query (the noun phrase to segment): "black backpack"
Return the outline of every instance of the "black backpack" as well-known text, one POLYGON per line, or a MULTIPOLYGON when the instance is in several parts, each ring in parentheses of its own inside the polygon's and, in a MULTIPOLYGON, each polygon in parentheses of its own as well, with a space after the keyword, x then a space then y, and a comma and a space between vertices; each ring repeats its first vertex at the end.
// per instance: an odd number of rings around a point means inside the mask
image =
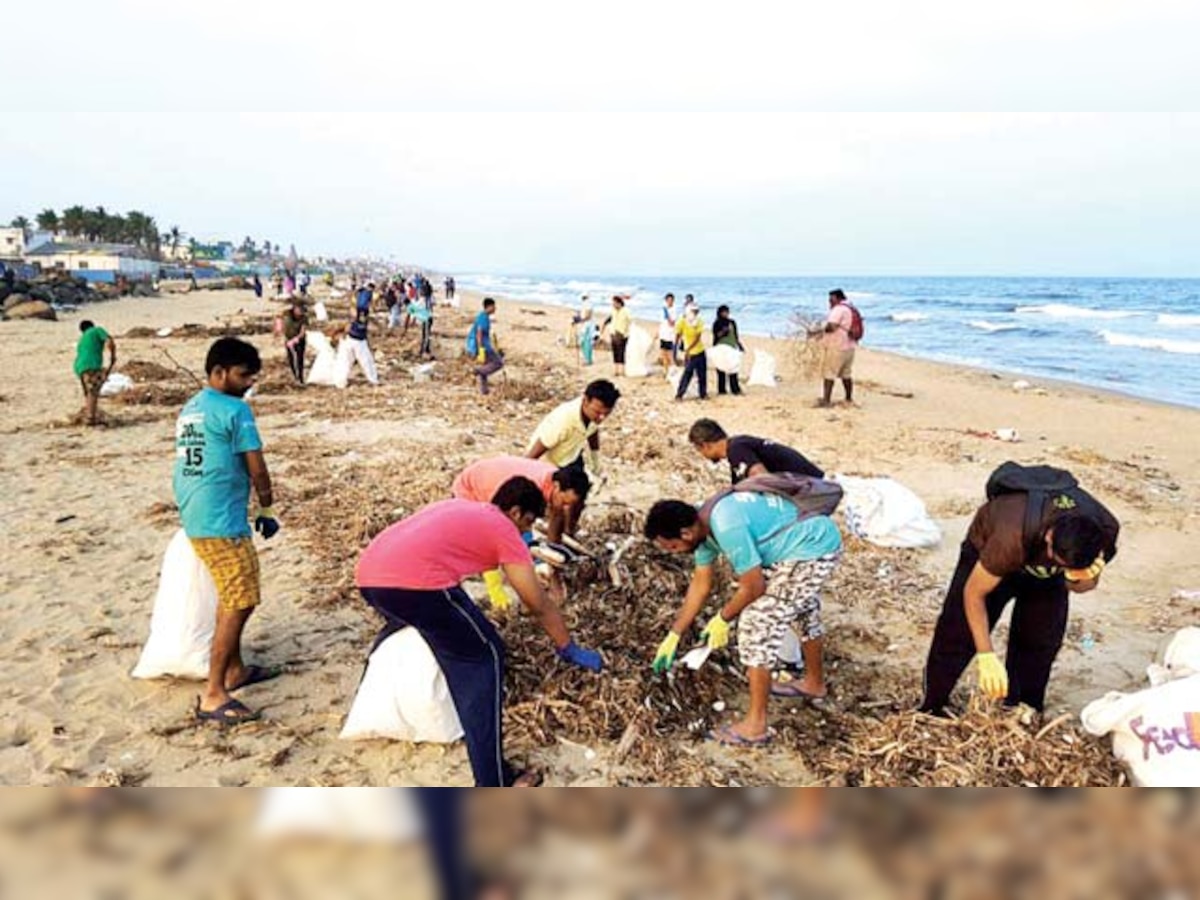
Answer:
POLYGON ((699 516, 707 528, 715 505, 733 493, 752 492, 772 494, 785 498, 797 508, 798 515, 795 521, 768 535, 763 539, 770 539, 797 522, 819 515, 830 515, 835 511, 843 496, 844 490, 838 483, 790 472, 778 472, 747 477, 732 487, 724 488, 706 501, 699 511, 699 516))
POLYGON ((1008 494, 1023 493, 1028 495, 1023 530, 1023 543, 1027 551, 1036 553, 1039 549, 1040 529, 1047 500, 1053 495, 1057 494, 1069 496, 1079 485, 1077 479, 1069 471, 1045 465, 1026 466, 1007 460, 992 473, 987 482, 985 492, 989 501, 1008 494))

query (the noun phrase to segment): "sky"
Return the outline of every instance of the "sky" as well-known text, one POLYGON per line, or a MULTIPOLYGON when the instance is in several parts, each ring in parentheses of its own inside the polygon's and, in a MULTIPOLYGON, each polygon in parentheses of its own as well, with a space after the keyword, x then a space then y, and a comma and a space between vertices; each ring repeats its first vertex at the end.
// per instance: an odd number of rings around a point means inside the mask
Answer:
POLYGON ((1191 45, 1200 24, 1200 3, 1020 0, 988 5, 922 0, 905 3, 615 2, 592 5, 537 2, 401 5, 211 0, 202 4, 64 0, 6 11, 4 55, 9 89, 0 93, 0 219, 76 204, 143 210, 195 237, 294 243, 301 254, 384 255, 446 271, 557 274, 717 275, 862 274, 1197 276, 1200 114, 1170 110, 1195 103, 1200 65, 1191 45))

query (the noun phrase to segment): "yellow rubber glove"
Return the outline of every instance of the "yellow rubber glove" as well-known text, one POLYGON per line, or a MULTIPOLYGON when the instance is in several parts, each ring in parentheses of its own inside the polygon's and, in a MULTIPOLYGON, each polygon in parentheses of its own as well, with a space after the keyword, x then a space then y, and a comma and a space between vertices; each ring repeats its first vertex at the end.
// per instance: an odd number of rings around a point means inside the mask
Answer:
POLYGON ((680 640, 680 636, 671 631, 659 646, 653 664, 653 673, 660 674, 668 671, 673 664, 680 640))
POLYGON ((978 653, 975 658, 978 670, 979 686, 982 692, 991 699, 1003 699, 1007 696, 1009 688, 1008 675, 1004 664, 1000 662, 994 652, 978 653))
POLYGON ((501 571, 497 569, 483 572, 483 578, 492 607, 498 611, 507 611, 511 604, 510 596, 504 587, 504 579, 501 571))
POLYGON ((484 348, 480 348, 477 354, 476 359, 479 364, 485 364, 487 360, 486 350, 484 348))
POLYGON ((707 646, 712 650, 718 650, 724 648, 729 643, 730 624, 723 619, 719 612, 710 620, 701 633, 701 637, 707 639, 707 646))

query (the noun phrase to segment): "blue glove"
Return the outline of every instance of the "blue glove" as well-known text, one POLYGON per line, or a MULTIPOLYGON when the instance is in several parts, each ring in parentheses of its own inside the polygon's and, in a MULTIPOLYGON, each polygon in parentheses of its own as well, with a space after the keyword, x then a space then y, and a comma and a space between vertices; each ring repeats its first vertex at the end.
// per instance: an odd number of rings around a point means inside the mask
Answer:
POLYGON ((563 660, 593 672, 600 672, 603 667, 602 658, 597 651, 581 648, 572 640, 567 646, 558 651, 558 655, 563 660))
POLYGON ((280 524, 274 513, 273 508, 262 508, 255 520, 254 526, 256 531, 261 534, 264 539, 271 539, 280 529, 280 524))
POLYGON ((535 532, 529 531, 521 533, 522 540, 527 547, 532 547, 536 542, 535 532))

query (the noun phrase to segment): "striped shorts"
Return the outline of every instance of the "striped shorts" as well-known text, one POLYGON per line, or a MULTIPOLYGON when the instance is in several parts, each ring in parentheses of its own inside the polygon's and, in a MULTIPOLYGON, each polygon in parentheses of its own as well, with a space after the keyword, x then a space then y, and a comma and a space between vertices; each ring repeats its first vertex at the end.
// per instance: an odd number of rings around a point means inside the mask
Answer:
POLYGON ((763 568, 767 591, 741 613, 738 629, 739 659, 747 667, 772 668, 777 667, 786 632, 794 625, 802 642, 818 639, 826 633, 820 618, 822 589, 837 567, 841 551, 812 560, 790 561, 763 568))
POLYGON ((196 555, 208 569, 216 586, 219 603, 227 611, 249 610, 257 606, 261 601, 259 560, 251 536, 233 538, 189 538, 190 542, 196 555))

